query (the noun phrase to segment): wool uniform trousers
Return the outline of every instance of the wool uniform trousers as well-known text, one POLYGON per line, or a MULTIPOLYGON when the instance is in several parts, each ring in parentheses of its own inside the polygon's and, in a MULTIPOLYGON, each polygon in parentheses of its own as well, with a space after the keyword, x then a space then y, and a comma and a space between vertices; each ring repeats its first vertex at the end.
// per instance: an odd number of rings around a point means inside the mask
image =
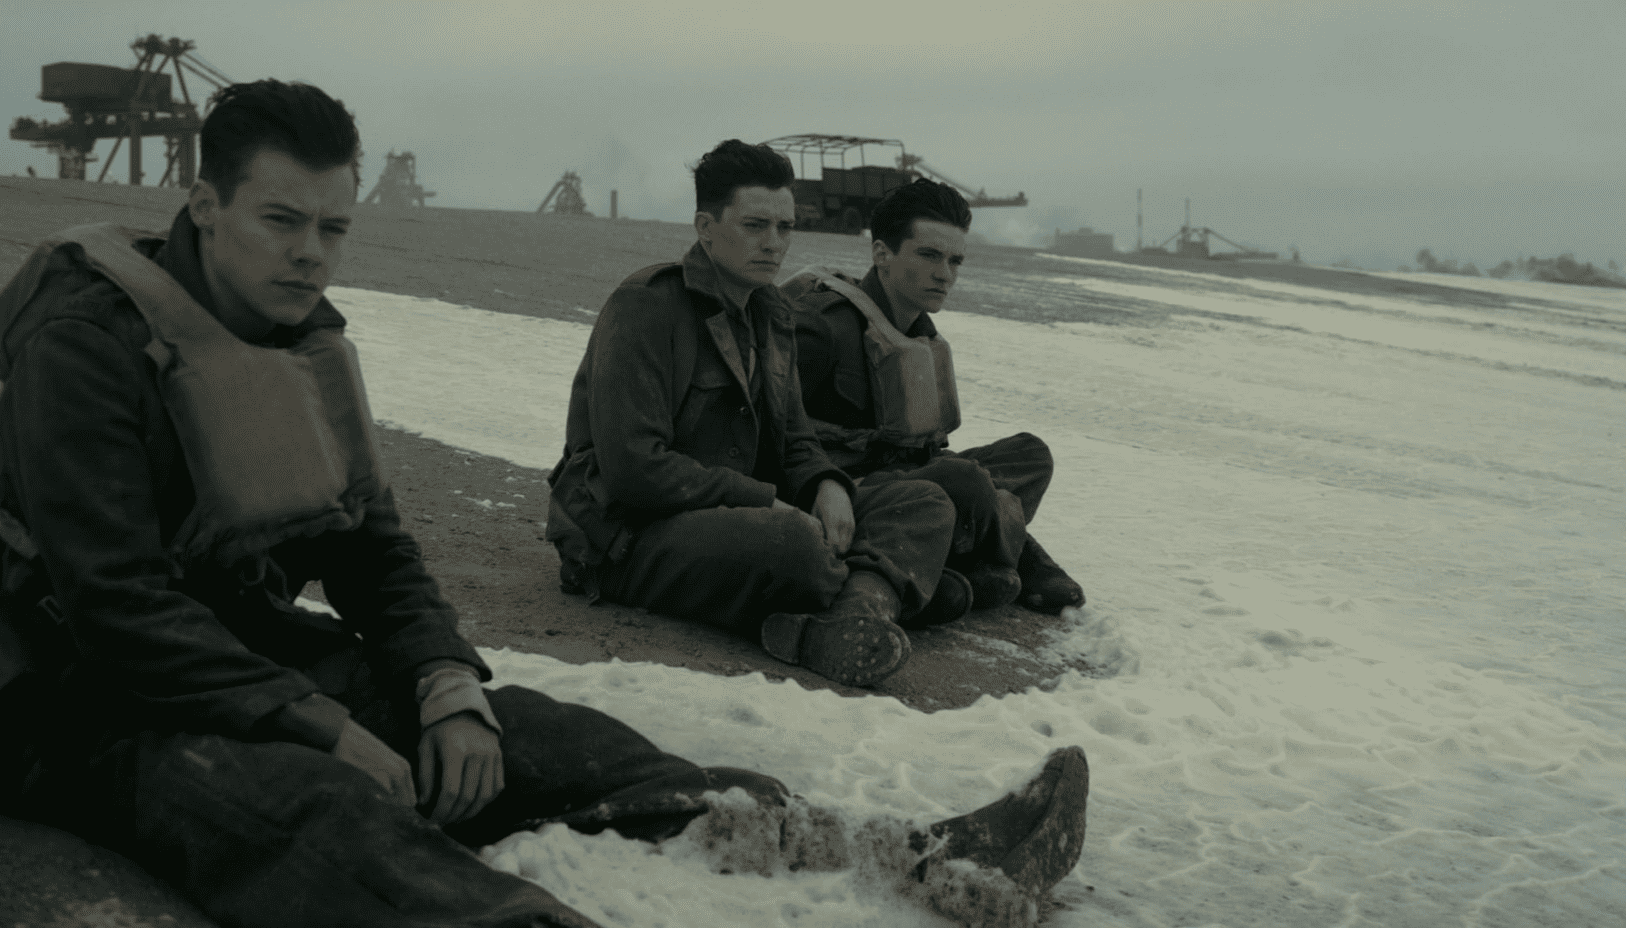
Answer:
MULTIPOLYGON (((487 694, 502 728, 505 790, 475 818, 442 828, 388 796, 366 773, 324 752, 288 742, 250 742, 212 734, 116 730, 86 739, 30 700, 27 729, 19 731, 14 714, 0 724, 29 743, 0 770, 0 812, 63 828, 124 853, 178 888, 219 924, 258 928, 464 928, 591 928, 594 924, 527 880, 490 869, 470 850, 518 830, 556 821, 591 834, 610 827, 629 837, 657 840, 677 833, 707 808, 702 794, 738 786, 762 803, 784 804, 786 789, 775 779, 738 768, 704 768, 660 750, 625 724, 591 708, 561 703, 532 690, 510 685, 487 694)), ((356 653, 338 672, 360 685, 338 696, 355 718, 416 766, 417 710, 409 694, 382 694, 368 684, 368 672, 356 653)), ((8 688, 0 702, 15 704, 28 694, 8 688)), ((335 677, 332 657, 314 678, 335 677)))
POLYGON ((765 616, 779 612, 810 613, 826 609, 843 587, 850 570, 869 570, 885 577, 901 597, 904 616, 920 610, 933 596, 952 542, 954 507, 944 490, 925 481, 899 480, 880 486, 859 486, 853 501, 856 529, 848 553, 838 557, 825 542, 821 529, 803 513, 759 507, 722 507, 684 512, 642 528, 622 561, 598 565, 601 596, 609 600, 726 628, 755 637, 765 616))
POLYGON ((1031 522, 1051 480, 1055 463, 1047 445, 1031 433, 1020 433, 980 447, 939 454, 922 466, 900 464, 864 476, 861 486, 877 486, 900 480, 924 480, 944 488, 955 505, 955 523, 949 567, 963 568, 977 561, 1015 568, 1026 540, 1026 525, 1031 522))

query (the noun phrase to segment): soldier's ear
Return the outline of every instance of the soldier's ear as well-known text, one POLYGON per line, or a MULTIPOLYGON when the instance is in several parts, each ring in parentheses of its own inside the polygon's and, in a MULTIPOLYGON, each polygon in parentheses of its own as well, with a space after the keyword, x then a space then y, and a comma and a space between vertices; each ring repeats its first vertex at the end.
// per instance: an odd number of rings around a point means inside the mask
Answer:
POLYGON ((872 244, 872 261, 879 268, 885 268, 894 255, 883 239, 873 239, 872 244))
POLYGON ((712 234, 711 226, 717 221, 708 211, 700 210, 694 214, 694 225, 699 241, 708 246, 711 244, 712 234))
POLYGON ((188 211, 193 224, 203 232, 213 233, 217 213, 220 207, 220 202, 217 189, 210 181, 200 179, 195 181, 189 193, 188 202, 188 211))

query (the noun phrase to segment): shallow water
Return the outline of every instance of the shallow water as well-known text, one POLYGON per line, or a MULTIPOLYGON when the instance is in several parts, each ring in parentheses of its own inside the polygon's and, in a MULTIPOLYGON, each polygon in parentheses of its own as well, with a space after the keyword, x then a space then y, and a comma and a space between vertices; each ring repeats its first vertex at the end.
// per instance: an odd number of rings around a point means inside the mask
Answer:
MULTIPOLYGON (((1082 579, 1091 599, 1058 649, 1086 655, 1103 673, 927 716, 889 699, 846 699, 752 676, 723 679, 655 665, 570 665, 523 654, 490 655, 500 677, 603 708, 692 760, 760 768, 855 815, 950 816, 995 798, 1057 744, 1082 744, 1094 772, 1089 838, 1078 870, 1058 888, 1053 925, 1615 925, 1626 899, 1626 568, 1619 553, 1626 517, 1626 292, 1475 280, 1459 301, 1367 294, 1009 252, 968 267, 939 325, 953 342, 966 423, 955 439, 963 447, 1025 429, 1050 442, 1059 468, 1033 532, 1082 579)), ((329 293, 351 319, 377 417, 462 447, 548 468, 562 448, 564 401, 589 328, 356 290, 329 293)), ((542 884, 609 925, 942 924, 909 904, 861 893, 848 876, 714 876, 680 843, 655 854, 634 843, 554 829, 509 840, 542 884)), ((857 243, 792 254, 792 263, 837 262, 856 271, 864 253, 857 243)))

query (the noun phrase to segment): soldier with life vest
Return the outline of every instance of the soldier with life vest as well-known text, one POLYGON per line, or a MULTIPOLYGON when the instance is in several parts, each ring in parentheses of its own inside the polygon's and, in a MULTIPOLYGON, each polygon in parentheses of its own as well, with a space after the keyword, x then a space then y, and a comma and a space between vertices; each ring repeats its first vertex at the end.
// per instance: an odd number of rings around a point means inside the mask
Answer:
POLYGON ((898 480, 927 480, 947 490, 956 507, 955 534, 942 586, 964 585, 975 608, 992 608, 1016 601, 1048 613, 1085 603, 1083 590, 1026 531, 1052 478, 1054 462, 1045 442, 1025 432, 976 448, 950 453, 947 440, 961 420, 950 347, 930 317, 943 307, 964 261, 972 213, 955 188, 923 178, 889 192, 871 216, 873 266, 860 281, 823 267, 805 269, 781 288, 795 303, 800 376, 805 408, 831 460, 867 487, 898 480))
POLYGON ((872 686, 902 667, 910 655, 907 627, 958 617, 969 605, 968 596, 939 596, 939 581, 952 537, 953 507, 945 492, 929 482, 904 480, 860 488, 828 458, 802 408, 791 307, 774 284, 794 228, 793 170, 786 157, 766 147, 728 139, 703 157, 694 170, 697 240, 680 262, 650 266, 628 277, 605 302, 572 385, 565 454, 554 471, 547 537, 560 548, 563 586, 592 596, 711 624, 760 640, 766 652, 847 685, 872 686))
MULTIPOLYGON (((41 246, 0 294, 0 815, 47 822, 131 855, 225 926, 592 926, 533 882, 488 868, 469 849, 545 822, 657 841, 710 811, 714 795, 738 786, 744 808, 787 821, 776 853, 804 855, 816 816, 774 778, 737 768, 703 767, 666 753, 613 717, 521 687, 482 688, 492 673, 456 629, 457 616, 427 572, 384 479, 354 347, 343 336, 345 321, 324 297, 353 217, 361 145, 350 113, 310 85, 262 81, 222 89, 203 127, 201 176, 165 237, 100 226, 74 227, 41 246), (320 580, 336 615, 300 607, 295 598, 310 580, 320 580)), ((962 859, 1002 868, 1026 897, 1046 891, 1076 860, 1033 836, 1083 836, 1083 753, 1060 750, 1025 793, 922 831, 920 868, 945 873, 962 859)))

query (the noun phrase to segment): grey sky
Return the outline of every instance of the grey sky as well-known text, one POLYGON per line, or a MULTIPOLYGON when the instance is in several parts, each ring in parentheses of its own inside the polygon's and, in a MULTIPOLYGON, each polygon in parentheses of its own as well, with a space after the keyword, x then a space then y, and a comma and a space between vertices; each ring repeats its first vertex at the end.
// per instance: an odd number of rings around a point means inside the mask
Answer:
MULTIPOLYGON (((1193 198, 1193 221, 1244 242, 1279 250, 1296 243, 1308 259, 1394 267, 1422 247, 1487 266, 1506 257, 1572 251, 1586 261, 1626 260, 1626 68, 1620 65, 1626 2, 1068 2, 883 4, 340 2, 8 2, 0 7, 0 117, 61 116, 61 107, 37 100, 40 65, 65 60, 131 65, 130 39, 150 32, 196 40, 200 53, 239 81, 270 76, 318 83, 357 111, 365 143, 364 186, 371 187, 389 149, 412 149, 434 205, 531 210, 565 169, 582 173, 590 209, 605 215, 612 187, 626 216, 687 221, 693 206, 685 166, 719 140, 820 132, 900 138, 933 167, 992 194, 1027 192, 1028 208, 979 210, 974 229, 1001 240, 1040 244, 1055 229, 1091 225, 1133 246, 1135 188, 1146 189, 1146 238, 1156 244, 1179 227, 1184 196, 1193 198)), ((0 138, 0 174, 56 171, 49 154, 0 138)), ((149 167, 162 149, 148 141, 149 167)), ((122 158, 108 176, 127 175, 122 158)))

